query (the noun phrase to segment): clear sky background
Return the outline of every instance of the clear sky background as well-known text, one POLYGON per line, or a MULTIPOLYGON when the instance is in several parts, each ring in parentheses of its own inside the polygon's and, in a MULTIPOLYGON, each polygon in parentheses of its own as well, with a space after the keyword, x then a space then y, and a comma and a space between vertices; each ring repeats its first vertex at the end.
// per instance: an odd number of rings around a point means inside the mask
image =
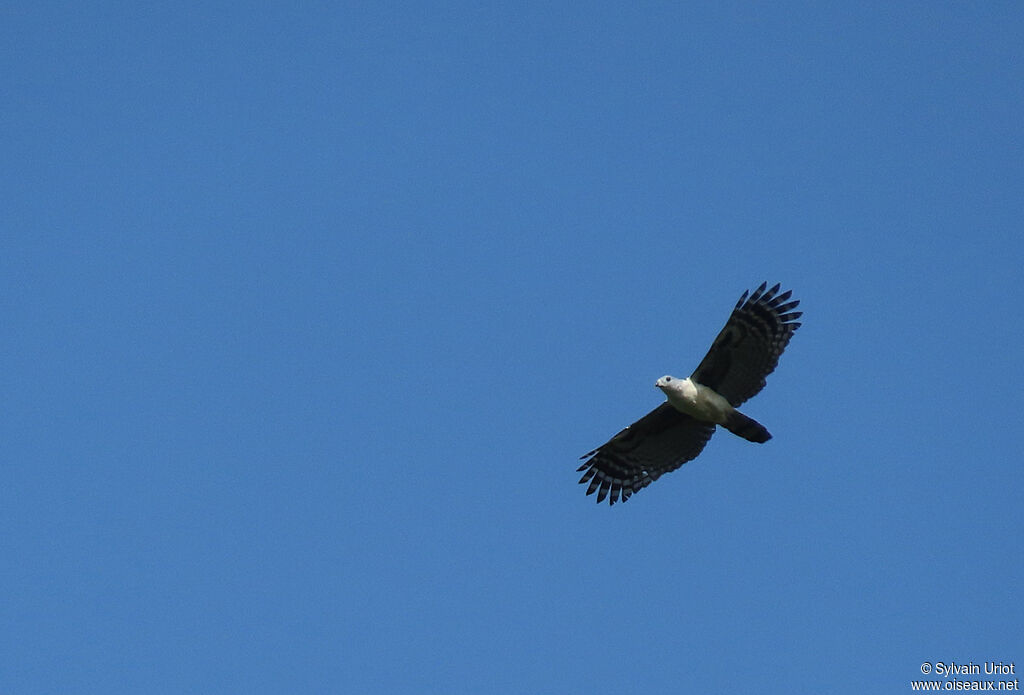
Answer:
POLYGON ((1024 8, 1019 2, 550 4, 546 3, 20 3, 0 11, 0 360, 0 691, 7 693, 453 693, 908 692, 924 661, 1014 661, 1024 671, 1022 460, 1024 355, 1024 8), (743 292, 765 280, 793 289, 806 316, 765 391, 744 408, 775 435, 761 446, 718 432, 700 458, 611 509, 583 495, 576 459, 664 400, 652 383, 663 374, 689 375, 743 292))

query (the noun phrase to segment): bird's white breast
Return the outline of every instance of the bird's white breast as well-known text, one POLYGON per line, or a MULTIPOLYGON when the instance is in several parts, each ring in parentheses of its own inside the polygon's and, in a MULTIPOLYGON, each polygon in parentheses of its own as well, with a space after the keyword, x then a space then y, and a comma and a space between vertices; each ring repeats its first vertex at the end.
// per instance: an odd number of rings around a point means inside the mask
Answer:
POLYGON ((726 399, 712 389, 688 379, 675 379, 663 389, 670 403, 678 410, 699 420, 720 424, 724 422, 733 409, 726 399))

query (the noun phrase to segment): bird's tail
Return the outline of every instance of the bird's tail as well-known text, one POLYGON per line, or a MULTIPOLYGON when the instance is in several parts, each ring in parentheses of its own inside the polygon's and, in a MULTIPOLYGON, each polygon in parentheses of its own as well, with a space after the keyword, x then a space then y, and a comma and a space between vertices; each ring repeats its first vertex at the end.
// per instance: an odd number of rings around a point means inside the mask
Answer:
POLYGON ((771 439, 771 435, 765 427, 753 419, 741 413, 735 409, 729 416, 723 426, 729 431, 749 441, 757 443, 763 443, 771 439))

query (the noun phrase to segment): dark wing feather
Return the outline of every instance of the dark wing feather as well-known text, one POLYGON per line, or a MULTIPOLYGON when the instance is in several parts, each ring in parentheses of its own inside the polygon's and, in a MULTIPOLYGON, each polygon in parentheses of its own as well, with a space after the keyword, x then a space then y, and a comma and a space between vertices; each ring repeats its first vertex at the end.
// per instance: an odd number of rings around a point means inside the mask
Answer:
POLYGON ((609 504, 614 504, 620 497, 624 502, 634 493, 645 487, 663 474, 674 470, 700 453, 713 433, 716 425, 696 420, 678 411, 666 402, 617 434, 609 442, 582 457, 586 460, 578 470, 585 472, 579 483, 589 483, 587 494, 598 493, 597 503, 609 496, 609 504))
POLYGON ((795 321, 803 314, 792 310, 798 306, 800 300, 788 301, 793 291, 778 294, 779 284, 766 291, 767 283, 763 283, 751 296, 744 292, 723 329, 715 340, 710 350, 692 375, 692 379, 715 390, 736 407, 755 395, 764 387, 766 378, 777 366, 779 358, 796 330, 801 324, 795 321))

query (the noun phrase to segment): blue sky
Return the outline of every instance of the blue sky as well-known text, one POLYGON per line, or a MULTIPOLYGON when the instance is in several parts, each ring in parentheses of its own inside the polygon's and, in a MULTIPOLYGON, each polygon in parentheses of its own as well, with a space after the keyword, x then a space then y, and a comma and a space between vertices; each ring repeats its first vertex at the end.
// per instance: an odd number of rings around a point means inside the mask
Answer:
POLYGON ((906 692, 924 662, 1023 662, 1022 458, 1024 139, 1024 11, 1018 3, 539 4, 421 3, 58 3, 10 3, 0 14, 0 284, 2 374, 0 532, 0 692, 211 693, 360 692, 455 693, 906 692), (654 379, 693 370, 744 289, 779 280, 801 300, 805 320, 764 391, 744 408, 775 435, 765 446, 717 433, 701 457, 612 509, 583 495, 576 459, 661 402, 654 379))

